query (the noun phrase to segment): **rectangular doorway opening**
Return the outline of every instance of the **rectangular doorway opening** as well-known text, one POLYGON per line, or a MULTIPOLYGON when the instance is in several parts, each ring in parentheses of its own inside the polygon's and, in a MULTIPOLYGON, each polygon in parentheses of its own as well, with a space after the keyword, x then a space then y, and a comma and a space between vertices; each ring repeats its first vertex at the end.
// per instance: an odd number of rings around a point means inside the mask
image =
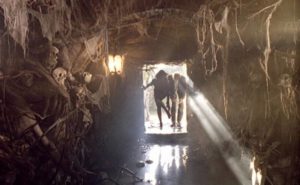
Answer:
MULTIPOLYGON (((162 121, 163 125, 161 129, 158 117, 157 110, 154 98, 154 87, 150 85, 144 92, 144 118, 145 134, 182 134, 187 133, 186 105, 186 96, 183 100, 183 116, 180 122, 181 127, 178 127, 178 125, 172 126, 172 122, 171 118, 168 118, 167 114, 162 108, 162 121)), ((150 83, 154 79, 156 74, 161 70, 163 70, 169 75, 177 73, 187 78, 187 67, 185 63, 181 64, 176 64, 178 65, 170 64, 166 64, 144 65, 143 68, 143 84, 146 85, 150 83)), ((176 110, 176 114, 175 118, 177 119, 178 109, 178 102, 177 100, 176 110)), ((166 106, 167 99, 166 97, 163 102, 166 106)), ((170 101, 170 107, 171 105, 171 99, 170 101)))

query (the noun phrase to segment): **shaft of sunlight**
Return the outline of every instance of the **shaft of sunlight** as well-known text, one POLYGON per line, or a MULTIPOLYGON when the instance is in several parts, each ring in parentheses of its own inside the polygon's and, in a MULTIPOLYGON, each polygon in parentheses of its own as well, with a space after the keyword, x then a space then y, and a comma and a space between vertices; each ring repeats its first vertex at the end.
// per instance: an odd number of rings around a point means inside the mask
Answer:
MULTIPOLYGON (((210 103, 201 92, 197 91, 192 93, 194 94, 188 98, 188 103, 191 109, 198 119, 200 123, 211 139, 216 145, 222 153, 222 156, 225 160, 227 164, 242 185, 249 185, 251 184, 249 168, 241 162, 240 157, 242 150, 237 141, 233 137, 233 135, 229 127, 226 122, 218 113, 210 103)), ((188 83, 192 88, 192 82, 189 78, 188 83)))

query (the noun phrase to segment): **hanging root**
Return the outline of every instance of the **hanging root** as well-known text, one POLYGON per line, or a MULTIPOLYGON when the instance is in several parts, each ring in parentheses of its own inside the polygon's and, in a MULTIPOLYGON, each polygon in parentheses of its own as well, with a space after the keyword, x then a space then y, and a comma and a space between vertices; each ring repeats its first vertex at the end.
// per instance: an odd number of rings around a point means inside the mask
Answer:
POLYGON ((271 51, 270 31, 270 25, 273 14, 281 3, 282 1, 283 0, 278 0, 273 6, 273 7, 266 20, 266 46, 264 52, 264 59, 263 64, 262 66, 265 73, 266 79, 267 97, 267 103, 266 108, 267 106, 266 114, 266 116, 267 118, 270 113, 270 102, 269 85, 269 80, 270 78, 268 74, 268 67, 269 59, 271 51))
POLYGON ((275 12, 282 2, 282 0, 278 0, 278 1, 262 9, 248 17, 250 19, 254 18, 255 17, 268 10, 270 10, 270 12, 267 17, 265 21, 265 48, 263 54, 263 59, 259 59, 259 62, 261 67, 265 74, 266 88, 266 99, 267 99, 265 107, 265 116, 266 118, 270 116, 271 107, 270 106, 270 101, 269 86, 269 82, 270 78, 268 70, 269 66, 269 61, 270 55, 272 51, 271 47, 270 30, 271 20, 273 16, 274 11, 275 12))
POLYGON ((193 17, 194 23, 196 27, 196 31, 198 46, 198 51, 202 57, 202 60, 205 71, 205 74, 209 75, 216 71, 218 62, 217 59, 217 54, 221 47, 217 44, 216 44, 214 35, 215 17, 214 13, 211 9, 206 6, 203 5, 193 17), (208 68, 207 59, 207 54, 211 54, 211 63, 209 67, 208 68), (210 47, 205 47, 205 45, 207 45, 210 47))
POLYGON ((235 28, 239 41, 243 47, 244 45, 245 47, 245 44, 241 37, 238 27, 238 17, 237 19, 238 15, 237 8, 235 8, 235 28))
POLYGON ((230 8, 226 7, 223 14, 223 18, 222 20, 223 26, 226 32, 226 41, 224 50, 223 61, 223 95, 224 107, 225 117, 227 120, 228 116, 228 96, 227 87, 228 67, 228 53, 230 36, 230 32, 231 30, 229 25, 228 22, 229 9, 230 8))
POLYGON ((265 37, 266 47, 265 45, 264 56, 263 61, 260 61, 261 66, 266 76, 266 79, 267 83, 270 78, 268 72, 268 65, 270 54, 272 50, 271 49, 270 31, 271 18, 272 19, 273 14, 281 3, 282 3, 282 0, 278 0, 277 2, 264 8, 248 17, 251 18, 253 18, 258 15, 267 10, 271 9, 271 10, 266 19, 265 24, 266 33, 265 37))

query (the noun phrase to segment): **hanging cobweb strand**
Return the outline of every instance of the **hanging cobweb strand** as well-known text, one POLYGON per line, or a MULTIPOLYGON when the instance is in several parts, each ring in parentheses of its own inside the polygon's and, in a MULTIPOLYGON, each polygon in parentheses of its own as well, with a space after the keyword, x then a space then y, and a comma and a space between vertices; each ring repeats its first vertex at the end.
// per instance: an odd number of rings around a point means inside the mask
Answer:
POLYGON ((212 59, 211 70, 209 72, 211 73, 215 71, 216 71, 217 67, 217 52, 218 48, 215 42, 214 36, 214 32, 213 28, 215 20, 214 18, 214 14, 212 10, 210 10, 208 11, 209 17, 208 16, 209 23, 210 37, 210 41, 211 51, 212 59))
POLYGON ((237 8, 235 8, 235 28, 239 41, 243 47, 244 45, 245 47, 245 44, 242 38, 241 37, 240 32, 238 26, 238 17, 237 19, 238 15, 237 8))
POLYGON ((265 73, 266 79, 267 97, 266 113, 265 117, 267 118, 270 114, 271 107, 270 106, 270 101, 269 86, 269 82, 270 78, 268 72, 268 65, 271 51, 271 46, 270 31, 270 27, 271 21, 273 14, 281 3, 282 3, 282 0, 278 0, 274 5, 271 11, 267 17, 266 22, 266 46, 264 52, 264 57, 263 64, 261 64, 265 73))
POLYGON ((223 16, 220 22, 216 23, 215 18, 213 11, 205 6, 201 6, 198 12, 195 14, 194 19, 196 19, 196 26, 197 40, 199 48, 199 53, 201 54, 204 68, 205 70, 205 74, 211 74, 216 71, 218 62, 217 59, 217 53, 221 48, 223 55, 223 85, 222 83, 223 92, 224 110, 226 119, 227 119, 228 107, 228 97, 226 81, 227 81, 227 77, 228 53, 230 33, 230 27, 228 23, 229 8, 227 6, 224 10, 223 16), (216 44, 214 36, 214 25, 220 34, 222 34, 224 29, 226 33, 226 41, 225 46, 221 46, 216 44), (211 66, 207 68, 206 59, 206 55, 210 52, 212 58, 211 61, 211 66), (211 47, 205 48, 206 42, 211 47))
POLYGON ((0 6, 3 10, 3 12, 5 20, 5 25, 7 28, 9 33, 16 42, 22 47, 25 56, 26 50, 26 43, 25 43, 27 35, 28 29, 28 18, 27 14, 28 14, 26 5, 27 1, 27 0, 12 1, 4 0, 0 0, 0 6))
POLYGON ((223 56, 223 95, 224 109, 225 117, 227 120, 228 116, 228 99, 227 84, 228 68, 227 70, 228 62, 228 53, 230 37, 230 33, 231 29, 229 24, 228 23, 229 9, 227 6, 224 10, 222 21, 222 26, 226 32, 226 36, 225 45, 223 53, 224 53, 223 56))
POLYGON ((196 20, 196 29, 198 46, 199 46, 198 52, 201 54, 202 58, 203 65, 205 70, 205 74, 212 74, 217 68, 217 53, 220 48, 215 42, 214 34, 214 30, 213 28, 215 21, 215 19, 213 11, 205 6, 201 6, 199 10, 195 15, 194 17, 196 20), (206 61, 208 52, 209 53, 210 53, 212 58, 211 59, 211 65, 212 66, 208 67, 206 61), (205 46, 206 42, 211 47, 205 48, 205 46))
POLYGON ((267 99, 265 109, 265 118, 269 117, 271 109, 270 104, 269 85, 269 81, 270 79, 268 71, 268 67, 270 55, 272 50, 271 47, 270 30, 271 20, 273 16, 274 11, 275 12, 282 2, 282 0, 278 0, 278 1, 268 6, 249 16, 249 18, 253 18, 268 10, 270 10, 270 12, 267 17, 265 21, 265 28, 266 30, 265 35, 265 39, 266 45, 263 54, 263 58, 259 60, 260 65, 265 74, 266 88, 267 89, 266 96, 267 99))
POLYGON ((206 62, 206 58, 208 51, 209 53, 209 48, 205 51, 204 52, 205 48, 205 43, 207 31, 207 27, 206 18, 207 7, 205 6, 202 10, 202 17, 203 15, 202 22, 202 29, 201 27, 202 35, 202 42, 200 43, 201 45, 201 51, 203 60, 203 64, 205 69, 205 74, 208 74, 208 71, 206 62))
POLYGON ((204 45, 205 40, 206 36, 206 23, 205 18, 206 6, 201 6, 199 10, 195 15, 197 21, 196 24, 196 30, 198 46, 198 52, 201 54, 204 67, 206 66, 205 62, 204 45), (201 26, 200 18, 202 18, 202 24, 201 26))
MULTIPOLYGON (((293 15, 293 24, 296 25, 296 18, 297 14, 296 11, 297 13, 296 8, 297 8, 296 4, 296 0, 294 0, 293 3, 294 11, 293 9, 294 14, 293 15)), ((297 29, 294 29, 293 36, 293 41, 296 46, 297 43, 297 33, 298 33, 297 29)))

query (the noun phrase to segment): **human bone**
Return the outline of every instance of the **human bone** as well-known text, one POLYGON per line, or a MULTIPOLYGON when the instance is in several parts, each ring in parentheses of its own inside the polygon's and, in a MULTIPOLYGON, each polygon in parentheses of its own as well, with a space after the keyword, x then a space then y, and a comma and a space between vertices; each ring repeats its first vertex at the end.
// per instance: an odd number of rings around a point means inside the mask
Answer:
POLYGON ((64 68, 60 67, 56 67, 58 68, 54 69, 53 74, 52 72, 53 77, 56 81, 57 83, 63 86, 65 85, 64 83, 66 79, 67 75, 67 72, 64 68))

